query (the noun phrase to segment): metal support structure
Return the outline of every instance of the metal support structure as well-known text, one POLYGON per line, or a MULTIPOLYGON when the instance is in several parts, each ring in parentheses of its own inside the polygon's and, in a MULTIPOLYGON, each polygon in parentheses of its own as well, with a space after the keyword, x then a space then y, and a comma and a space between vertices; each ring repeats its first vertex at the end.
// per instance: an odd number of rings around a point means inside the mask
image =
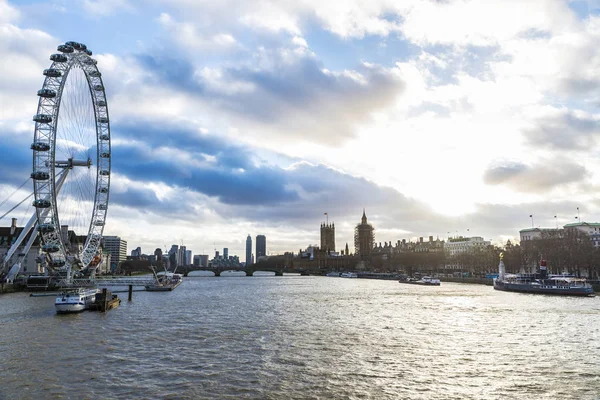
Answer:
MULTIPOLYGON (((21 256, 16 261, 11 268, 7 278, 12 280, 18 273, 20 269, 19 270, 13 271, 15 265, 20 264, 22 260, 29 251, 37 235, 37 215, 35 212, 12 245, 4 259, 0 271, 6 269, 6 266, 27 235, 31 232, 31 235, 21 256)), ((57 185, 57 190, 60 191, 65 181, 68 170, 65 170, 59 178, 57 185)), ((46 214, 49 211, 45 210, 46 214)))

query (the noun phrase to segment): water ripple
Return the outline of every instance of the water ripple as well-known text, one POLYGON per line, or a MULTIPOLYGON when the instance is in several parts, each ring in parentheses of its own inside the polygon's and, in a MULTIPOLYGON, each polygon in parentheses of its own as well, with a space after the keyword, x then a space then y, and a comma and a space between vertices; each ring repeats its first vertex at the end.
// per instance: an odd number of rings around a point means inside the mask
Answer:
POLYGON ((55 316, 52 297, 32 298, 23 293, 0 296, 0 375, 0 399, 52 398, 273 399, 591 399, 600 397, 600 298, 577 299, 496 292, 491 287, 445 283, 435 288, 414 287, 391 281, 311 277, 243 278, 188 278, 176 291, 167 293, 136 292, 133 299, 107 314, 91 313, 55 316))

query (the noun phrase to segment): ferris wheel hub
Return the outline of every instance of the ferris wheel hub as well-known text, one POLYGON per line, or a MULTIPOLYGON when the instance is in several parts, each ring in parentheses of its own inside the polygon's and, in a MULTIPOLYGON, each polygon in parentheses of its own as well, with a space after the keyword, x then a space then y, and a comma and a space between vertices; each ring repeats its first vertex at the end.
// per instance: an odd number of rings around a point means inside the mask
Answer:
POLYGON ((62 168, 71 169, 74 167, 78 166, 90 168, 92 164, 92 161, 90 157, 86 160, 75 160, 72 158, 67 159, 69 160, 64 161, 60 160, 55 162, 54 164, 56 168, 62 168))

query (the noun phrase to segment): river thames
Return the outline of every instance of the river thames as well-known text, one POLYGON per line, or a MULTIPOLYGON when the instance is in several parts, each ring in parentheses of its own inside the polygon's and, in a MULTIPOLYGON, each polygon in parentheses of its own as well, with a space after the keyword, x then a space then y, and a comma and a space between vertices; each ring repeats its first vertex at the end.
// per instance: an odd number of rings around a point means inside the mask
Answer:
POLYGON ((72 315, 55 315, 54 297, 29 297, 28 293, 0 295, 0 399, 54 398, 59 399, 99 398, 250 399, 600 399, 600 298, 571 298, 501 292, 486 286, 443 282, 441 287, 424 287, 400 284, 395 281, 317 277, 284 276, 280 277, 187 278, 174 292, 134 292, 132 302, 127 302, 127 293, 120 293, 122 305, 106 314, 88 312, 72 315))

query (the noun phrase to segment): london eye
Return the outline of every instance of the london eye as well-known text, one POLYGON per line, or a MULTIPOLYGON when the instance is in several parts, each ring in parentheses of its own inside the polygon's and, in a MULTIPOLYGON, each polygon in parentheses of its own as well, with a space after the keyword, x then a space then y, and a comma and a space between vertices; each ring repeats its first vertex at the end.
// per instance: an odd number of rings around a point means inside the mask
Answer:
POLYGON ((36 93, 39 98, 37 111, 33 118, 35 124, 33 141, 31 148, 33 155, 33 169, 31 173, 34 188, 35 228, 39 234, 46 264, 50 270, 67 270, 68 279, 72 270, 85 269, 97 263, 101 254, 99 254, 109 201, 111 166, 111 144, 109 114, 106 95, 101 73, 91 52, 84 44, 70 41, 58 46, 58 52, 50 56, 52 64, 42 72, 45 77, 42 88, 36 93), (75 246, 68 231, 85 238, 84 245, 75 246))

